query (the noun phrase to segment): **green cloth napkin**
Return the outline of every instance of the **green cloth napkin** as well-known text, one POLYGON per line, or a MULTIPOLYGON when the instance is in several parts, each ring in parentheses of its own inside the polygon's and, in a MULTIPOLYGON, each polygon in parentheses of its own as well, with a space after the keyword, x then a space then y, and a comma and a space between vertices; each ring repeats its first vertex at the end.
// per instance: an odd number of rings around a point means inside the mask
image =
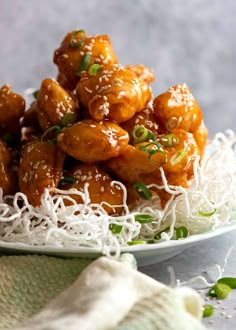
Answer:
POLYGON ((89 259, 64 259, 56 257, 40 255, 0 256, 0 330, 7 329, 32 330, 59 330, 63 329, 72 330, 76 329, 87 330, 107 329, 128 330, 200 330, 205 329, 198 319, 200 306, 199 299, 194 291, 180 292, 170 288, 135 270, 135 258, 131 255, 122 255, 119 261, 102 257, 93 262, 89 259))
POLYGON ((66 288, 70 286, 77 278, 81 272, 91 261, 90 259, 65 259, 45 256, 43 255, 31 255, 23 256, 4 256, 0 257, 0 329, 7 329, 17 325, 23 321, 28 319, 37 313, 51 300, 66 288))

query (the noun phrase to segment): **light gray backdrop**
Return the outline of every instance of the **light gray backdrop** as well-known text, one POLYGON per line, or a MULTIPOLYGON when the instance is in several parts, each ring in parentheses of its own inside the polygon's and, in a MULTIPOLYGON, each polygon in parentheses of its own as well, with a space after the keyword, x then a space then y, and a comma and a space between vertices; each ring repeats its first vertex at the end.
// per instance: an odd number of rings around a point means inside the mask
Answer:
POLYGON ((236 61, 236 45, 235 41, 236 27, 236 1, 232 0, 134 0, 45 0, 38 1, 27 0, 0 0, 0 35, 1 39, 0 54, 0 84, 10 83, 16 91, 20 92, 29 87, 38 87, 42 79, 46 77, 55 77, 56 69, 52 62, 53 52, 67 32, 76 28, 83 28, 91 34, 97 34, 106 33, 110 36, 121 64, 136 63, 142 63, 154 69, 157 79, 153 85, 154 96, 164 91, 173 84, 180 82, 185 82, 189 85, 202 108, 211 137, 215 132, 222 131, 228 128, 236 129, 235 119, 236 77, 235 71, 236 61))

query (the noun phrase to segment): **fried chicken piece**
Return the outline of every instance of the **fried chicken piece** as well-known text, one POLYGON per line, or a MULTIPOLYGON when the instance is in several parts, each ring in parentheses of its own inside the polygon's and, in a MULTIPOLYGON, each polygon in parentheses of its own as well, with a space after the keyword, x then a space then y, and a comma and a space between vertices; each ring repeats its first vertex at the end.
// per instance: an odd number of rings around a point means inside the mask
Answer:
POLYGON ((137 126, 142 126, 146 128, 150 131, 157 135, 158 133, 158 125, 156 117, 153 110, 150 106, 147 106, 145 109, 140 112, 136 113, 131 119, 120 124, 121 127, 128 132, 130 132, 137 126))
POLYGON ((124 182, 133 183, 137 181, 141 181, 146 184, 149 184, 157 182, 159 185, 160 173, 159 168, 162 167, 167 175, 170 173, 187 173, 192 172, 193 163, 197 155, 197 148, 196 143, 191 133, 188 133, 183 130, 177 129, 173 131, 178 143, 172 146, 167 146, 162 144, 163 135, 158 137, 158 141, 154 142, 149 141, 136 144, 135 146, 128 145, 127 149, 118 157, 109 159, 105 164, 106 168, 114 174, 124 182), (139 148, 145 148, 144 151, 139 148))
MULTIPOLYGON (((142 181, 146 183, 151 183, 153 180, 152 174, 159 171, 159 166, 152 162, 148 158, 148 153, 147 153, 138 149, 140 145, 133 146, 129 144, 125 151, 119 156, 114 158, 108 159, 104 165, 107 170, 112 173, 122 181, 130 183, 134 183, 137 181, 142 181)), ((165 158, 163 155, 159 154, 160 160, 159 158, 160 164, 164 164, 165 158)))
MULTIPOLYGON (((179 143, 171 147, 163 147, 166 152, 166 162, 163 166, 165 173, 180 173, 192 173, 193 169, 193 165, 194 161, 198 155, 198 150, 197 145, 192 133, 187 132, 182 129, 173 129, 171 133, 174 139, 176 136, 179 142, 179 143)), ((159 136, 160 143, 164 143, 162 141, 169 135, 164 134, 164 135, 159 136)))
POLYGON ((141 64, 137 65, 127 65, 125 68, 130 70, 134 72, 139 79, 144 81, 145 82, 149 84, 155 80, 155 77, 153 71, 145 66, 141 64))
POLYGON ((154 99, 153 105, 154 111, 160 123, 165 129, 165 130, 170 131, 174 128, 180 128, 186 130, 184 131, 193 132, 201 125, 202 119, 202 112, 197 102, 189 89, 186 84, 178 84, 168 89, 165 93, 158 96, 154 99))
POLYGON ((154 99, 153 106, 155 114, 162 130, 171 132, 175 128, 180 128, 185 130, 185 131, 193 133, 199 148, 199 153, 202 158, 202 154, 203 155, 208 133, 206 127, 204 126, 202 112, 197 102, 189 88, 184 84, 177 84, 169 89, 168 91, 158 96, 154 99))
POLYGON ((38 122, 38 113, 39 109, 38 108, 37 101, 33 101, 35 102, 32 102, 28 110, 24 113, 22 121, 22 127, 33 127, 37 129, 41 129, 38 122))
POLYGON ((57 142, 62 151, 71 156, 86 163, 91 163, 106 160, 112 157, 115 157, 124 152, 127 147, 129 139, 128 133, 114 123, 109 121, 99 122, 99 123, 93 120, 85 120, 76 123, 69 127, 63 129, 62 133, 57 136, 57 142))
POLYGON ((198 152, 202 160, 204 153, 205 148, 207 141, 208 135, 208 131, 203 121, 202 121, 201 125, 193 132, 194 137, 198 146, 198 152))
POLYGON ((6 134, 11 135, 18 138, 20 134, 20 119, 23 115, 25 110, 25 100, 21 95, 13 93, 9 85, 5 85, 0 88, 0 137, 2 137, 6 134))
MULTIPOLYGON (((97 165, 91 165, 85 164, 83 165, 78 165, 74 167, 67 172, 67 175, 75 180, 75 183, 63 185, 63 189, 75 188, 80 191, 83 191, 85 183, 88 183, 89 185, 88 189, 91 203, 101 204, 108 214, 117 213, 121 213, 122 209, 123 201, 123 192, 120 186, 112 181, 111 177, 106 173, 100 169, 97 165), (104 203, 106 203, 112 206, 109 206, 104 203), (121 207, 117 207, 118 204, 121 207)), ((77 201, 77 203, 83 203, 83 202, 80 196, 71 194, 71 197, 77 201)))
POLYGON ((57 187, 61 178, 62 174, 62 169, 65 155, 55 144, 45 143, 40 142, 37 138, 36 140, 31 141, 24 146, 22 150, 21 157, 18 174, 19 180, 20 191, 24 193, 27 197, 31 205, 36 206, 40 205, 41 201, 41 196, 43 193, 45 188, 57 187))
POLYGON ((46 130, 51 127, 57 125, 61 125, 64 117, 66 116, 74 122, 78 119, 78 105, 74 98, 63 88, 59 84, 59 83, 52 79, 44 79, 42 82, 41 87, 38 93, 37 100, 37 105, 36 109, 38 116, 38 120, 40 125, 43 130, 46 130))
POLYGON ((13 169, 13 156, 10 150, 5 143, 1 140, 0 141, 0 188, 2 188, 4 194, 11 194, 11 195, 17 192, 18 186, 17 177, 16 173, 13 169))
MULTIPOLYGON (((175 129, 171 135, 175 139, 176 143, 168 146, 167 139, 169 135, 164 134, 158 136, 158 140, 153 142, 149 141, 140 143, 133 146, 129 145, 125 152, 116 158, 112 158, 107 161, 105 165, 106 169, 112 173, 125 184, 128 188, 128 201, 129 205, 134 203, 134 201, 141 198, 134 190, 132 185, 138 181, 140 181, 146 185, 154 183, 159 186, 163 186, 163 181, 161 176, 160 167, 162 167, 164 171, 167 180, 170 185, 175 185, 184 187, 188 187, 188 180, 193 176, 193 165, 198 153, 196 142, 192 134, 180 129, 175 129), (139 149, 145 146, 145 151, 139 149), (150 153, 150 151, 155 153, 150 153)), ((152 190, 160 196, 162 208, 171 196, 171 195, 163 189, 156 189, 152 190)))
POLYGON ((112 65, 104 65, 97 71, 96 75, 90 75, 89 72, 85 71, 81 73, 81 79, 76 88, 76 93, 82 105, 89 110, 89 112, 92 118, 98 121, 108 119, 120 123, 128 120, 133 117, 135 113, 141 111, 146 107, 152 96, 151 89, 147 83, 137 77, 135 73, 119 65, 114 64, 112 65))
POLYGON ((117 63, 118 61, 109 38, 107 35, 102 35, 90 36, 86 34, 82 29, 77 31, 72 31, 66 35, 59 48, 55 50, 54 55, 54 62, 58 67, 59 72, 58 76, 58 80, 61 85, 65 88, 73 91, 79 81, 80 71, 85 70, 89 67, 94 64, 110 64, 117 63))

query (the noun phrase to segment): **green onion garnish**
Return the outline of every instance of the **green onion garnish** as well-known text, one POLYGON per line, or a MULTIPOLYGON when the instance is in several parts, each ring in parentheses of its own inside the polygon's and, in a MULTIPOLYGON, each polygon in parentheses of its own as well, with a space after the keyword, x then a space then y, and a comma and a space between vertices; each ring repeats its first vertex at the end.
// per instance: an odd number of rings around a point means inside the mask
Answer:
POLYGON ((154 237, 154 239, 161 239, 161 234, 164 232, 166 232, 170 230, 170 227, 169 226, 167 227, 161 231, 157 233, 154 237))
POLYGON ((127 244, 130 245, 131 245, 146 244, 147 242, 143 240, 136 240, 132 241, 128 241, 127 244))
POLYGON ((138 149, 141 150, 149 154, 148 159, 159 166, 163 165, 161 164, 160 164, 152 160, 152 156, 157 153, 160 153, 164 155, 165 157, 165 163, 167 160, 166 152, 162 149, 162 145, 158 142, 151 142, 143 146, 138 147, 140 148, 138 149), (152 146, 153 144, 154 148, 149 148, 149 146, 152 146))
POLYGON ((88 68, 90 60, 91 60, 91 55, 88 53, 86 53, 83 58, 78 69, 76 73, 77 77, 78 75, 79 77, 81 72, 86 70, 88 68))
POLYGON ((84 43, 85 39, 85 31, 83 30, 79 30, 75 31, 72 35, 70 39, 70 45, 74 48, 80 48, 83 43, 84 43), (83 34, 82 35, 81 39, 77 42, 75 37, 79 34, 83 34))
POLYGON ((180 150, 173 155, 170 160, 172 166, 173 166, 179 163, 187 154, 187 152, 186 151, 182 149, 183 150, 180 150))
POLYGON ((122 230, 123 226, 121 225, 114 224, 110 224, 109 227, 109 228, 113 234, 119 234, 122 230))
POLYGON ((182 227, 175 227, 176 234, 176 238, 178 239, 185 238, 188 236, 188 229, 184 226, 180 226, 182 227))
MULTIPOLYGON (((176 233, 176 237, 177 239, 186 238, 188 235, 188 230, 185 226, 182 226, 178 227, 174 227, 174 229, 176 233)), ((170 230, 170 227, 169 226, 167 227, 161 231, 157 233, 154 237, 154 239, 161 239, 161 234, 164 232, 166 232, 170 230)))
POLYGON ((144 199, 146 200, 150 200, 152 196, 152 194, 150 190, 146 187, 146 185, 139 181, 138 181, 134 184, 134 188, 137 193, 144 199))
POLYGON ((142 224, 146 223, 150 223, 153 222, 153 217, 151 215, 147 214, 138 214, 134 216, 135 220, 136 221, 142 224))
MULTIPOLYGON (((205 217, 209 217, 213 215, 214 215, 215 211, 216 213, 216 208, 213 208, 212 211, 207 212, 204 210, 206 207, 206 203, 203 203, 200 207, 198 213, 199 215, 205 217)), ((211 203, 214 205, 214 204, 212 201, 211 203)))
POLYGON ((215 292, 214 287, 212 288, 210 288, 208 292, 208 296, 210 296, 212 298, 216 298, 217 296, 215 292))
POLYGON ((64 185, 67 184, 72 184, 76 183, 76 179, 72 176, 62 176, 64 177, 60 180, 60 184, 64 185))
POLYGON ((136 126, 131 130, 130 135, 133 144, 140 143, 146 141, 151 140, 155 141, 157 139, 156 135, 143 126, 136 126))
POLYGON ((203 314, 202 316, 203 318, 212 316, 214 313, 214 307, 212 305, 206 304, 204 305, 203 306, 203 314))
POLYGON ((54 143, 55 143, 57 139, 57 135, 60 134, 61 130, 61 127, 57 125, 55 126, 53 126, 49 128, 45 131, 41 137, 41 142, 54 143), (47 135, 50 133, 54 134, 53 135, 53 137, 49 139, 47 139, 47 135))
POLYGON ((208 295, 212 297, 216 297, 222 299, 226 299, 229 295, 232 289, 231 288, 231 287, 225 284, 221 283, 217 283, 209 290, 208 295))
POLYGON ((70 113, 65 114, 62 119, 61 122, 62 127, 65 127, 74 123, 75 123, 75 122, 77 118, 76 114, 70 112, 70 113))
POLYGON ((40 90, 37 90, 33 92, 33 96, 36 100, 37 99, 39 91, 40 90))
POLYGON ((225 277, 220 279, 216 282, 219 284, 224 284, 228 285, 231 289, 236 289, 236 278, 232 277, 225 277))
POLYGON ((158 242, 157 240, 153 239, 149 239, 148 241, 147 239, 147 244, 154 244, 158 242))
POLYGON ((99 64, 94 64, 90 66, 88 70, 89 75, 92 76, 96 76, 98 72, 101 68, 101 65, 99 64))
POLYGON ((172 147, 178 144, 179 144, 179 137, 174 134, 167 134, 163 136, 160 139, 161 144, 165 146, 166 147, 172 147))

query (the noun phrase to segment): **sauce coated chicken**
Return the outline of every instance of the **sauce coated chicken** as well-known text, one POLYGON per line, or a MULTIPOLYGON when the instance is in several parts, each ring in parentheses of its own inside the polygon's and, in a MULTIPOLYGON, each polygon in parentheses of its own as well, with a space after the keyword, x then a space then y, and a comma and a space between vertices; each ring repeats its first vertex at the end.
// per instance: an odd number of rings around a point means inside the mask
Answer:
POLYGON ((60 125, 63 119, 66 115, 73 116, 73 120, 76 121, 78 118, 78 101, 73 98, 65 89, 60 86, 58 82, 57 82, 52 79, 45 79, 42 83, 39 91, 37 97, 37 111, 38 121, 42 129, 45 130, 51 127, 56 125, 60 125))
POLYGON ((81 78, 76 89, 76 93, 83 107, 87 108, 92 118, 98 121, 106 119, 112 120, 119 123, 126 121, 133 117, 135 113, 142 110, 146 107, 152 96, 149 85, 143 80, 137 76, 135 72, 116 64, 111 65, 103 65, 100 67, 95 75, 91 75, 88 70, 81 73, 81 78))
MULTIPOLYGON (((104 208, 109 214, 119 212, 123 209, 119 205, 123 205, 123 194, 120 186, 112 181, 111 177, 96 165, 78 165, 70 169, 66 174, 74 179, 72 184, 63 185, 63 189, 69 189, 74 188, 83 192, 85 183, 89 183, 88 189, 91 199, 91 203, 96 204, 101 204, 104 208), (108 206, 113 204, 113 207, 108 206)), ((78 203, 83 203, 81 196, 71 194, 71 197, 78 203)))
MULTIPOLYGON (((13 194, 19 190, 25 194, 32 206, 39 206, 45 188, 61 188, 66 191, 72 188, 83 191, 85 183, 89 184, 88 188, 91 202, 101 204, 109 214, 120 214, 123 208, 124 194, 120 186, 112 180, 118 181, 126 186, 129 206, 141 197, 134 186, 139 180, 143 185, 154 184, 164 186, 160 169, 163 168, 168 184, 187 187, 193 175, 193 167, 195 160, 200 161, 203 156, 207 137, 207 130, 204 124, 200 107, 186 84, 177 84, 153 99, 150 84, 154 79, 153 71, 141 64, 120 66, 108 36, 100 35, 91 37, 83 30, 69 32, 54 54, 54 62, 58 68, 57 82, 49 77, 43 80, 35 100, 25 112, 25 102, 21 95, 13 93, 8 85, 3 86, 0 91, 0 184, 5 194, 13 194), (10 142, 8 136, 12 136, 10 142)), ((169 193, 160 187, 157 191, 163 207, 170 197, 169 193)), ((70 192, 69 194, 78 204, 83 202, 81 197, 70 192)))
POLYGON ((0 138, 1 138, 7 135, 12 138, 19 136, 20 132, 20 118, 24 115, 25 107, 25 102, 24 98, 20 95, 12 92, 10 85, 5 85, 0 88, 0 138))
POLYGON ((0 186, 2 189, 4 194, 12 194, 16 193, 18 189, 17 176, 15 170, 14 172, 13 163, 13 157, 12 153, 5 143, 1 140, 0 141, 0 186))
POLYGON ((124 152, 127 147, 129 138, 129 134, 116 124, 116 123, 108 121, 101 122, 97 122, 93 120, 83 120, 85 121, 78 122, 68 127, 63 129, 62 133, 58 135, 57 140, 58 146, 66 153, 78 160, 80 160, 86 163, 93 163, 106 160, 112 157, 115 157, 124 152))
POLYGON ((94 64, 111 64, 118 63, 118 61, 109 38, 107 35, 102 35, 90 36, 83 30, 76 30, 78 31, 73 31, 67 34, 63 40, 60 47, 55 51, 54 56, 54 62, 58 67, 59 72, 58 75, 58 80, 61 86, 65 87, 66 89, 73 90, 76 86, 79 80, 80 72, 87 69, 89 67, 94 64))
POLYGON ((30 203, 34 206, 40 205, 41 196, 45 188, 53 187, 57 187, 62 176, 63 164, 65 155, 55 144, 43 143, 36 139, 29 142, 23 147, 19 166, 19 181, 20 191, 26 194, 30 203))

